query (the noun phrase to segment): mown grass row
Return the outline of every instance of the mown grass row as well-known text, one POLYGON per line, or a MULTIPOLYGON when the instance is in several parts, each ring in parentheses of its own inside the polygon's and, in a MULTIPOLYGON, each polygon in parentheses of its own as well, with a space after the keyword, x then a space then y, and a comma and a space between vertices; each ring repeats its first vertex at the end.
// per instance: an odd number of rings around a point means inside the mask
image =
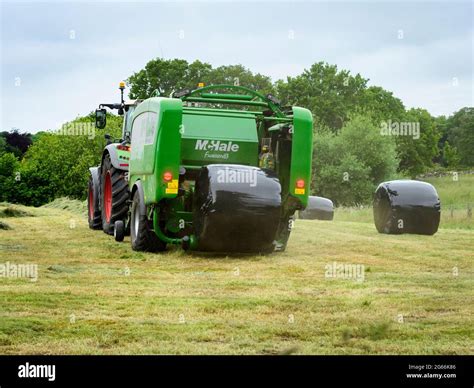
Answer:
POLYGON ((38 265, 38 280, 0 277, 0 354, 270 354, 285 353, 308 354, 449 354, 474 353, 473 319, 474 275, 472 263, 474 231, 443 228, 434 236, 399 235, 378 235, 372 223, 340 221, 337 216, 334 222, 297 220, 286 252, 268 256, 238 256, 187 254, 175 247, 160 255, 131 251, 129 239, 120 244, 100 231, 90 231, 82 213, 48 207, 36 208, 16 207, 32 216, 5 218, 13 229, 0 231, 0 263, 33 263, 38 265), (327 268, 335 264, 363 266, 363 280, 327 275, 327 268))

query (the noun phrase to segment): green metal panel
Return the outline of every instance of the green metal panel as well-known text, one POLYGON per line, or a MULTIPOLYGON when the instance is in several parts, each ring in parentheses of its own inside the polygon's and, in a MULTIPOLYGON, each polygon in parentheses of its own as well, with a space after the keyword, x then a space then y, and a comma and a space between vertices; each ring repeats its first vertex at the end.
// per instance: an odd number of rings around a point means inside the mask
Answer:
POLYGON ((138 179, 142 180, 146 204, 155 203, 164 198, 175 198, 178 192, 178 184, 180 160, 181 137, 180 130, 182 122, 182 100, 175 99, 155 97, 146 100, 138 106, 134 114, 134 120, 132 126, 132 144, 130 166, 130 182, 131 188, 138 179), (172 181, 166 182, 163 178, 165 172, 171 173, 172 181), (140 123, 140 116, 146 116, 147 120, 142 120, 145 124, 140 123))
POLYGON ((195 113, 187 110, 183 116, 182 139, 181 153, 182 157, 182 164, 199 166, 214 163, 232 163, 248 165, 257 165, 258 161, 258 139, 255 119, 253 115, 232 113, 225 116, 222 112, 206 112, 200 111, 195 113))
POLYGON ((293 123, 292 146, 291 156, 290 179, 289 193, 300 200, 305 207, 307 204, 310 186, 312 158, 312 137, 313 131, 312 114, 308 109, 297 107, 293 107, 293 123), (305 184, 304 190, 298 189, 295 184, 300 179, 304 180, 305 184))
POLYGON ((245 100, 249 101, 253 99, 255 97, 251 95, 234 94, 230 94, 212 93, 201 93, 202 98, 209 98, 226 99, 241 100, 245 100))
POLYGON ((232 113, 236 113, 240 116, 245 115, 252 115, 253 117, 257 116, 263 116, 261 111, 242 110, 234 109, 224 109, 226 110, 221 109, 201 107, 188 107, 184 105, 183 108, 183 113, 190 112, 196 114, 200 112, 207 114, 211 113, 214 115, 228 115, 232 113))
POLYGON ((212 98, 211 99, 202 97, 188 97, 187 96, 186 101, 195 102, 207 102, 216 103, 235 104, 253 106, 258 106, 266 108, 270 107, 268 103, 263 101, 251 101, 238 99, 212 98))

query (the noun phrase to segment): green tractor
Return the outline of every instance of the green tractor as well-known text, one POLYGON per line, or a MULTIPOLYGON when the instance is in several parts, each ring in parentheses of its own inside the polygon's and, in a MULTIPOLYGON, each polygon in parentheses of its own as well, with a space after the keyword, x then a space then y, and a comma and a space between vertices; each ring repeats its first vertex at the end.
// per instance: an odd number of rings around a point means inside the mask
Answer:
POLYGON ((129 233, 133 250, 158 252, 165 250, 168 244, 179 244, 186 250, 221 252, 237 252, 268 253, 286 248, 292 225, 295 211, 304 209, 308 201, 312 155, 312 116, 309 110, 298 107, 282 107, 277 99, 270 95, 265 96, 244 87, 231 85, 213 85, 175 92, 169 98, 154 97, 141 101, 124 102, 121 83, 122 102, 118 104, 102 104, 96 112, 96 126, 104 129, 106 118, 105 107, 116 109, 124 116, 122 139, 115 143, 110 142, 104 150, 101 165, 90 169, 89 194, 89 227, 114 234, 116 241, 122 241, 129 233))

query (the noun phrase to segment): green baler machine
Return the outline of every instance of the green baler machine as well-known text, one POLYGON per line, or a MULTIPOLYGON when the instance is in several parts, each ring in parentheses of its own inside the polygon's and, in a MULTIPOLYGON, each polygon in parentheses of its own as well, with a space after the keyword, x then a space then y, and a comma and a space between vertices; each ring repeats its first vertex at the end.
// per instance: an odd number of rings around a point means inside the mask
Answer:
POLYGON ((115 222, 115 238, 122 241, 124 233, 129 229, 133 250, 162 251, 169 244, 180 244, 187 250, 226 252, 268 252, 285 249, 293 223, 292 218, 296 210, 305 209, 308 200, 311 172, 312 150, 312 115, 307 109, 296 107, 283 108, 272 95, 265 96, 244 87, 229 85, 213 85, 193 90, 179 91, 169 98, 152 97, 138 104, 124 129, 122 146, 131 146, 128 176, 129 200, 129 215, 115 222))

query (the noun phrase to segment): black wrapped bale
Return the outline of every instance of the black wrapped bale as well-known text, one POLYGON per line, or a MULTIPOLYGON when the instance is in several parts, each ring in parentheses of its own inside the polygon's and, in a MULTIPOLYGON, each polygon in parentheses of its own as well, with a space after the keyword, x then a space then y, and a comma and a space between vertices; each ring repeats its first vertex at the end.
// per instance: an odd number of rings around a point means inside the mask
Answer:
POLYGON ((379 233, 394 234, 400 234, 404 233, 432 235, 437 232, 440 220, 440 211, 441 207, 439 197, 435 188, 430 184, 425 182, 409 180, 395 180, 381 183, 376 190, 373 204, 374 222, 379 233))
POLYGON ((235 165, 214 165, 203 167, 196 181, 195 193, 194 220, 195 233, 198 239, 198 251, 227 252, 269 252, 273 250, 273 245, 278 228, 281 209, 281 186, 277 177, 272 171, 249 166, 235 165))
POLYGON ((305 210, 299 212, 299 218, 302 219, 332 220, 334 216, 334 209, 333 202, 329 199, 323 197, 313 196, 309 196, 308 200, 308 204, 305 210))

